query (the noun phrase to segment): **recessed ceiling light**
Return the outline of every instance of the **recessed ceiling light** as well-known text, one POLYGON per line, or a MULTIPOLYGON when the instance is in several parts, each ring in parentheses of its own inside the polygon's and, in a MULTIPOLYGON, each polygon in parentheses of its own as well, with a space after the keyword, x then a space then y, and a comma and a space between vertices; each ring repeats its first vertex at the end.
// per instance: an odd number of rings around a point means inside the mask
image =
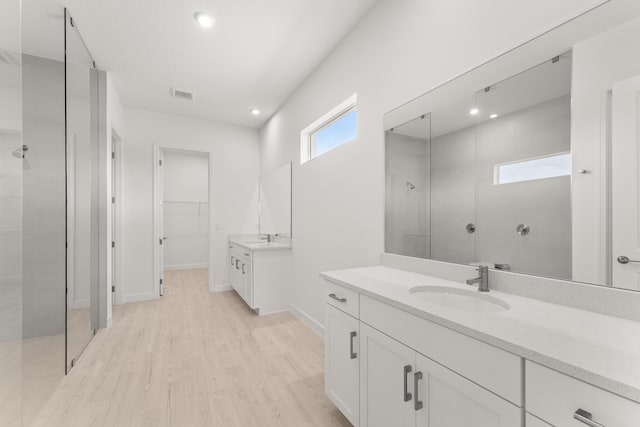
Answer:
POLYGON ((469 112, 470 115, 477 115, 479 112, 480 111, 476 108, 472 108, 469 112))
POLYGON ((208 28, 212 26, 213 24, 213 19, 207 14, 203 12, 198 12, 194 14, 194 17, 199 24, 203 27, 208 28))
POLYGON ((498 116, 498 114, 494 114, 496 113, 492 114, 488 117, 491 119, 497 118, 498 116))
POLYGON ((254 115, 258 115, 260 114, 260 110, 256 108, 252 108, 250 111, 250 113, 254 115))

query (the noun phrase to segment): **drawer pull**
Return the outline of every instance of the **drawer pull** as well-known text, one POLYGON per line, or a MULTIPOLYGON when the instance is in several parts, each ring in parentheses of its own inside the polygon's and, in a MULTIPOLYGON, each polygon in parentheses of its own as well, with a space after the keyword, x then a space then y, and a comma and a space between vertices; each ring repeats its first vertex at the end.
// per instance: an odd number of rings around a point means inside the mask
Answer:
POLYGON ((347 299, 345 298, 341 298, 337 297, 335 293, 331 293, 330 295, 329 293, 329 297, 337 301, 342 303, 346 303, 347 301, 347 299))
POLYGON ((357 332, 353 331, 351 332, 350 333, 350 359, 356 359, 357 357, 357 353, 354 352, 354 339, 357 335, 357 332))
POLYGON ((573 417, 574 419, 579 421, 591 427, 605 427, 605 426, 592 420, 592 414, 582 409, 579 409, 574 412, 573 417))
POLYGON ((414 394, 415 398, 414 403, 414 410, 417 411, 423 408, 423 403, 419 398, 419 382, 423 377, 423 376, 422 372, 416 372, 414 375, 414 394))
POLYGON ((404 366, 404 401, 407 402, 411 400, 412 399, 412 395, 408 390, 408 376, 410 372, 411 374, 412 368, 410 365, 405 365, 407 366, 404 366))
POLYGON ((251 255, 248 253, 244 253, 244 255, 248 257, 249 256, 251 255))

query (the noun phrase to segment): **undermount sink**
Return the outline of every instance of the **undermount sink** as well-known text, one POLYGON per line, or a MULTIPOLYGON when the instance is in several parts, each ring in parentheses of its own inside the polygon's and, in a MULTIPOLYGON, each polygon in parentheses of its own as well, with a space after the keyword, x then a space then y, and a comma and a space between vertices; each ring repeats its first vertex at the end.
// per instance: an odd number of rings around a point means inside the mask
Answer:
POLYGON ((508 311, 511 307, 508 303, 498 298, 473 290, 465 290, 451 287, 441 286, 418 286, 408 289, 411 294, 427 302, 451 309, 463 311, 482 313, 495 313, 508 311))

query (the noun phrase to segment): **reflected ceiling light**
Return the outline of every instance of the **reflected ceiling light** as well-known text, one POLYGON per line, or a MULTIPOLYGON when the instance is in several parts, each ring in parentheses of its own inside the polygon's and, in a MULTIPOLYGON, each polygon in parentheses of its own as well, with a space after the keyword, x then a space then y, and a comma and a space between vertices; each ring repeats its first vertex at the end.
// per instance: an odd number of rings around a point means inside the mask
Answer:
POLYGON ((252 108, 250 111, 251 114, 254 115, 258 115, 260 114, 260 110, 256 108, 252 108))
POLYGON ((212 26, 213 24, 213 19, 207 14, 203 12, 198 12, 194 14, 194 17, 199 24, 203 27, 208 28, 212 26))
POLYGON ((477 115, 479 112, 480 111, 476 108, 472 108, 469 112, 470 115, 477 115))
POLYGON ((498 114, 494 114, 496 113, 492 114, 488 117, 491 119, 497 118, 498 116, 498 114))

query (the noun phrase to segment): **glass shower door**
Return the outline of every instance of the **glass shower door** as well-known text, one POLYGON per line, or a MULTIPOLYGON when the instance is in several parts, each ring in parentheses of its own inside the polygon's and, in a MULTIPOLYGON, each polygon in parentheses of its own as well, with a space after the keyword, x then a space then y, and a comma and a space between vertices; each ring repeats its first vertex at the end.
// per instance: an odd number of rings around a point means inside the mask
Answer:
POLYGON ((66 133, 67 207, 67 296, 66 303, 67 311, 66 332, 67 348, 66 361, 67 371, 73 367, 76 361, 91 339, 97 326, 96 316, 92 314, 92 305, 96 309, 96 304, 91 301, 97 297, 93 288, 97 285, 98 277, 97 252, 94 248, 98 233, 97 196, 97 179, 96 175, 97 152, 92 135, 91 120, 91 103, 95 98, 92 93, 92 78, 93 60, 80 35, 71 16, 65 10, 66 133))

